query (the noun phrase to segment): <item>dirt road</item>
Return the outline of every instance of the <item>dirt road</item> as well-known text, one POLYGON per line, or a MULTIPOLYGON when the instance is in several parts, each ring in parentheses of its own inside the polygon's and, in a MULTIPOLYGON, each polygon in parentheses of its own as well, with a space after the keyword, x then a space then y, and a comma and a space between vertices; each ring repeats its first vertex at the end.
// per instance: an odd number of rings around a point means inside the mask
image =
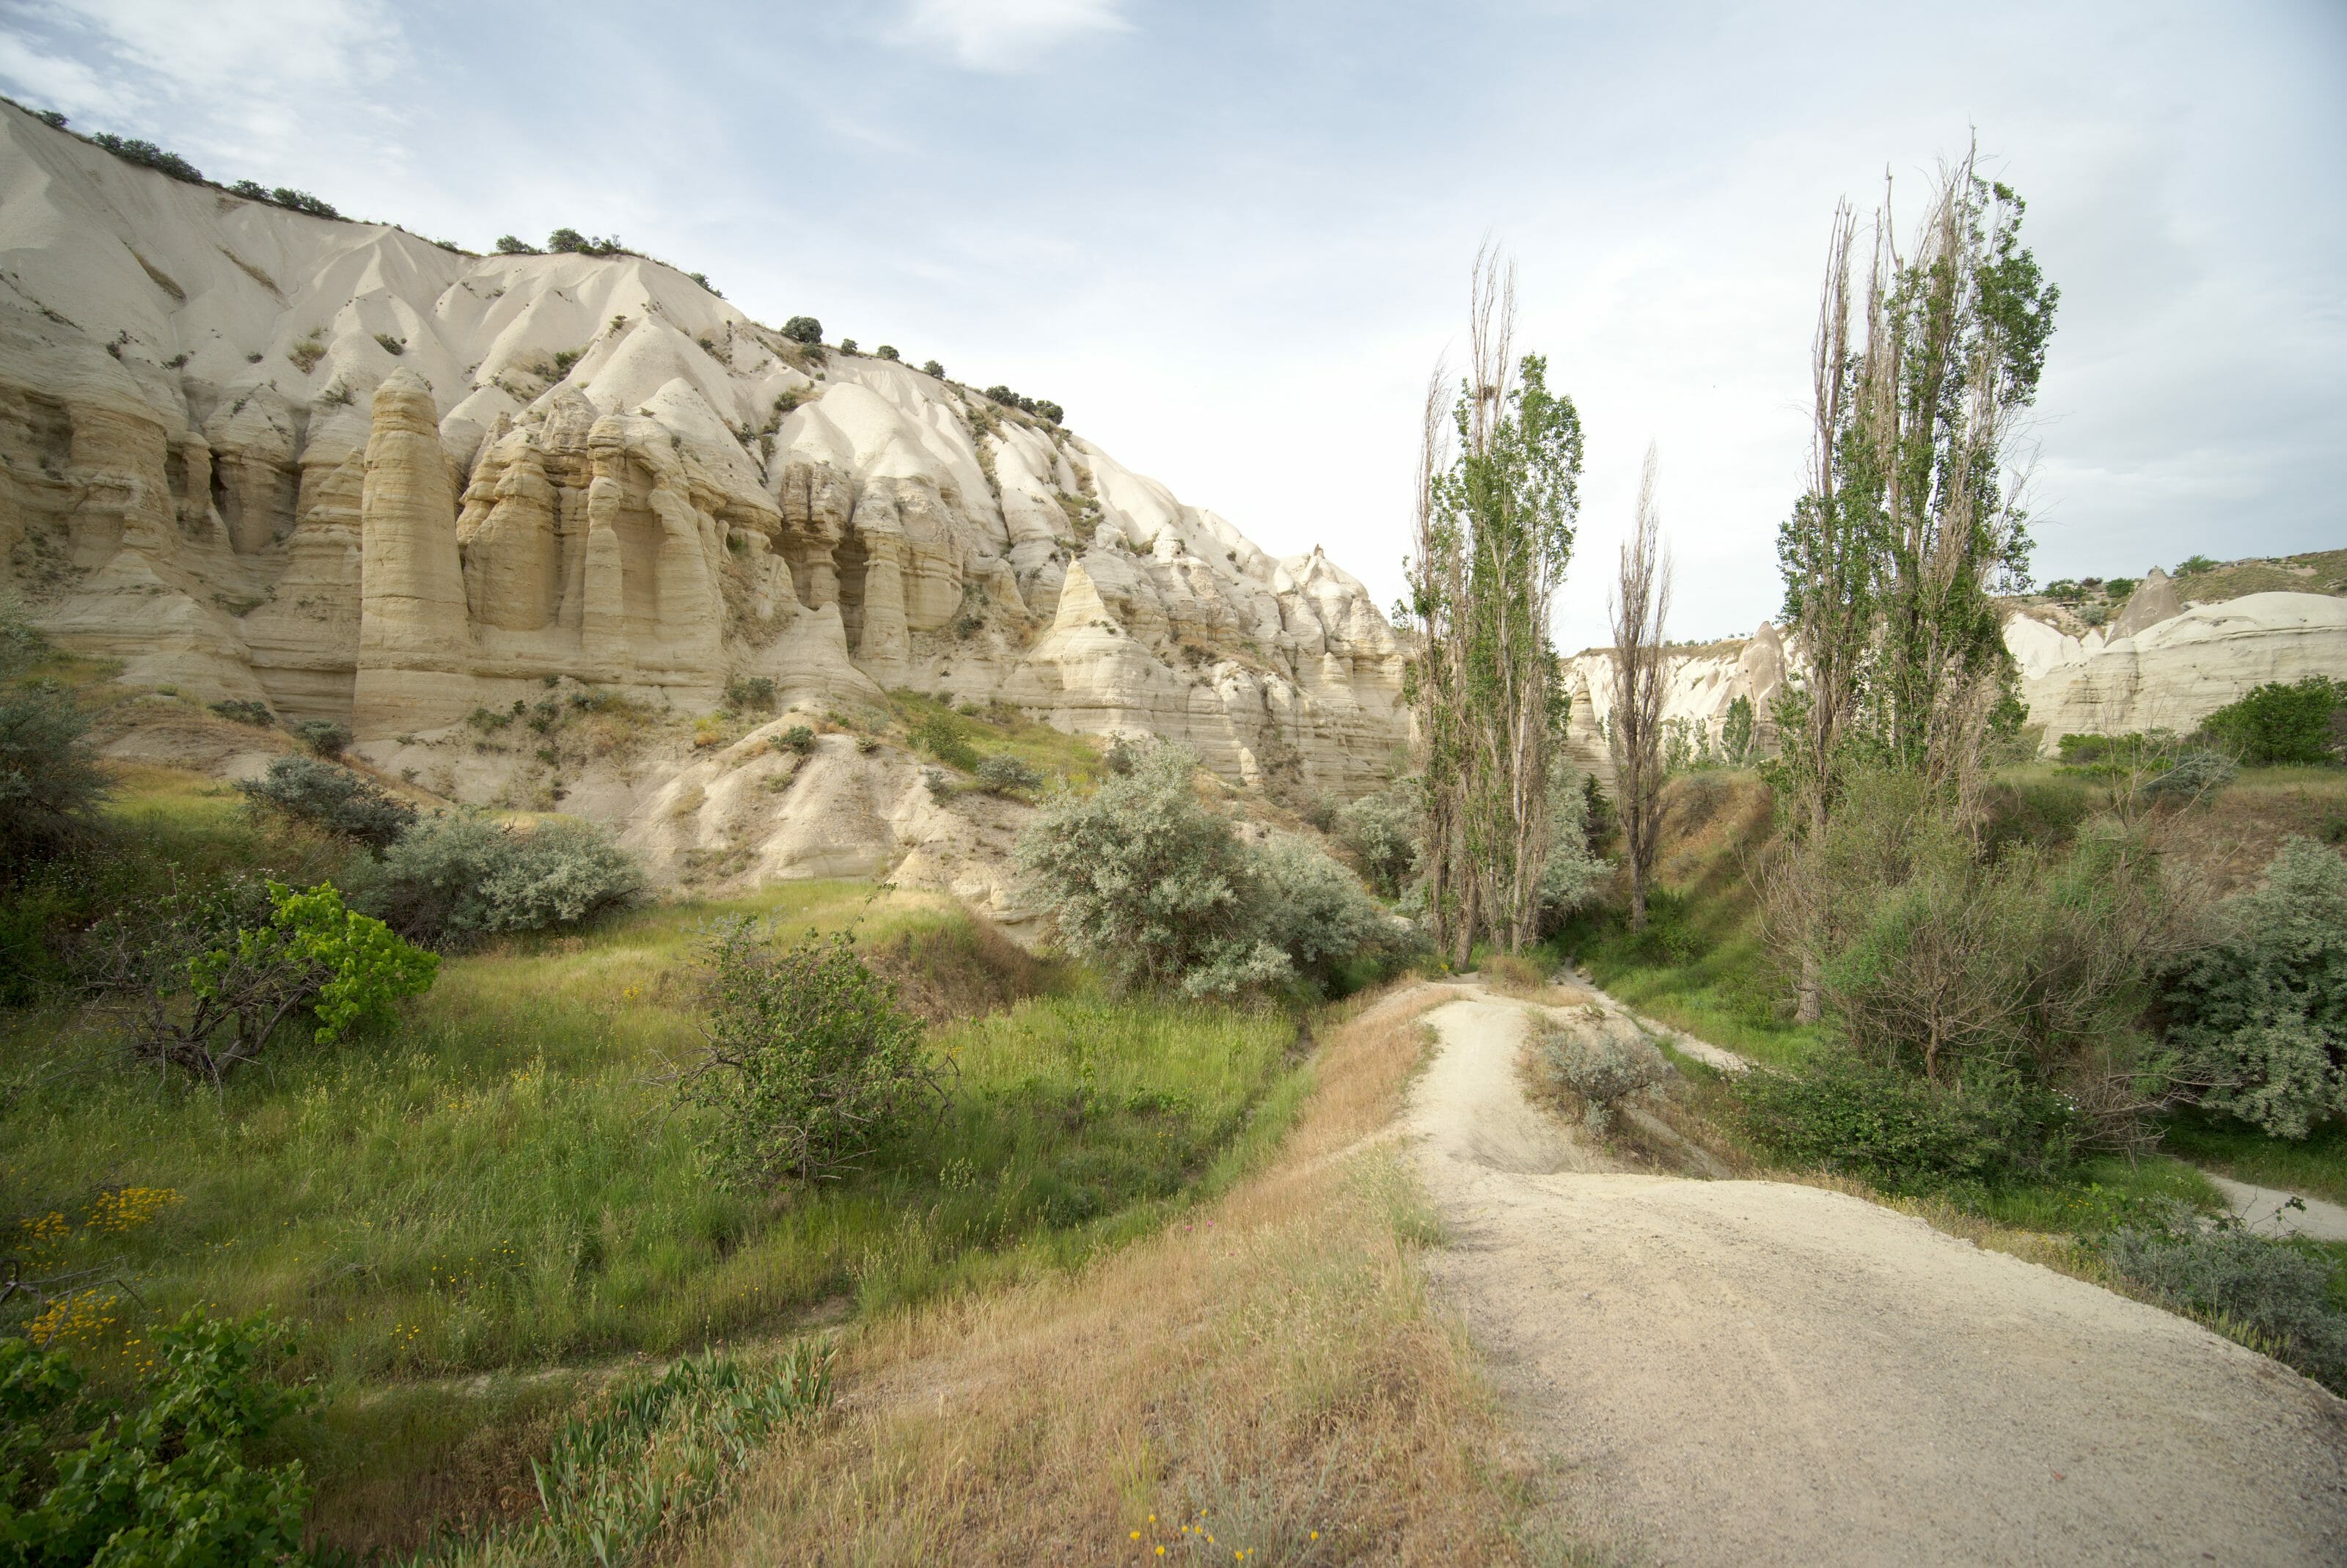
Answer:
POLYGON ((1800 1185, 1616 1173, 1525 1100, 1518 1074, 1527 1006, 1470 989, 1430 1016, 1441 1050, 1414 1091, 1409 1122, 1450 1245, 1433 1252, 1436 1284, 1485 1353, 1525 1440, 1546 1457, 1559 1504, 1583 1532, 1622 1543, 1631 1560, 1671 1564, 2347 1563, 2347 1401, 2187 1320, 1950 1236, 1860 1199, 1800 1185))

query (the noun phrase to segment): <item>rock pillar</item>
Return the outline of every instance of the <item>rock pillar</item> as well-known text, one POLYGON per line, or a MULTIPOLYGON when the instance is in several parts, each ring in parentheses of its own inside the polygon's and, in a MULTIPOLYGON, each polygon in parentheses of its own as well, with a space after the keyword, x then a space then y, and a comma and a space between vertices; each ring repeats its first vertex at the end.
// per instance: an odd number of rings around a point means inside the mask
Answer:
POLYGON ((361 618, 353 728, 361 740, 448 724, 461 718, 475 703, 474 683, 468 672, 471 639, 456 534, 456 494, 429 388, 417 374, 402 368, 386 380, 374 394, 361 502, 361 618))

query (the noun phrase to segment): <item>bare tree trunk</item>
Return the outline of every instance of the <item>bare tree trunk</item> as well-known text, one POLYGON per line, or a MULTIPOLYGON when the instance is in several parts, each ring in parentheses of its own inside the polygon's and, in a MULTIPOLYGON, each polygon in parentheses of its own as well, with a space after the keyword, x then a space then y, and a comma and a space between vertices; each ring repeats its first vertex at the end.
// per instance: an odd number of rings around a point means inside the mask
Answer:
POLYGON ((1647 919, 1648 886, 1658 836, 1663 766, 1661 711, 1666 665, 1664 635, 1671 591, 1672 563, 1661 539, 1657 488, 1659 455, 1652 445, 1645 457, 1634 535, 1622 547, 1613 607, 1614 688, 1611 733, 1625 859, 1631 878, 1631 925, 1643 930, 1647 919))

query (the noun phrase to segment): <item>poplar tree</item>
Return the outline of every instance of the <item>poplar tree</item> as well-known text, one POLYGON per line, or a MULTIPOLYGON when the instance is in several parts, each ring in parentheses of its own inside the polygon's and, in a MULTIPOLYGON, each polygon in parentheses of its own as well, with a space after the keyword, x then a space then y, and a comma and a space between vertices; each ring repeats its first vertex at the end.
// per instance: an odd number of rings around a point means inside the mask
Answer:
POLYGON ((1563 711, 1549 618, 1572 551, 1583 454, 1581 422, 1570 398, 1548 390, 1546 360, 1536 354, 1513 358, 1513 270, 1486 251, 1478 256, 1471 291, 1469 374, 1444 421, 1440 404, 1447 374, 1438 364, 1423 408, 1414 543, 1404 617, 1416 624, 1419 641, 1408 667, 1406 693, 1419 714, 1428 902, 1438 944, 1463 967, 1480 930, 1515 951, 1537 937, 1542 880, 1550 849, 1549 774, 1563 711))
POLYGON ((1645 461, 1633 534, 1621 547, 1617 581, 1610 597, 1614 640, 1612 656, 1614 685, 1609 741, 1615 774, 1617 809, 1631 885, 1629 921, 1633 930, 1644 929, 1647 920, 1648 886, 1659 837, 1665 762, 1662 711, 1667 664, 1665 634, 1671 591, 1672 564, 1661 539, 1657 490, 1658 454, 1651 444, 1645 461))

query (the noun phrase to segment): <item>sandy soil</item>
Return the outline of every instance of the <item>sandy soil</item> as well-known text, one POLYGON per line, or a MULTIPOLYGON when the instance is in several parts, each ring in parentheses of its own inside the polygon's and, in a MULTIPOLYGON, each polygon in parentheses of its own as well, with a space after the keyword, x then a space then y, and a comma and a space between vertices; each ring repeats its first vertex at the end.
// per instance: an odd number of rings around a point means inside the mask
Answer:
POLYGON ((1635 1557, 1668 1564, 2313 1563, 2347 1562, 2347 1404, 2287 1369, 2181 1318, 1952 1237, 1859 1199, 1802 1185, 1619 1174, 1526 1102, 1517 1074, 1528 1022, 1526 1005, 1472 991, 1429 1014, 1441 1049, 1415 1091, 1408 1120, 1451 1244, 1431 1254, 1436 1284, 1481 1348, 1526 1440, 1546 1456, 1558 1504, 1582 1532, 1626 1543, 1635 1557))

